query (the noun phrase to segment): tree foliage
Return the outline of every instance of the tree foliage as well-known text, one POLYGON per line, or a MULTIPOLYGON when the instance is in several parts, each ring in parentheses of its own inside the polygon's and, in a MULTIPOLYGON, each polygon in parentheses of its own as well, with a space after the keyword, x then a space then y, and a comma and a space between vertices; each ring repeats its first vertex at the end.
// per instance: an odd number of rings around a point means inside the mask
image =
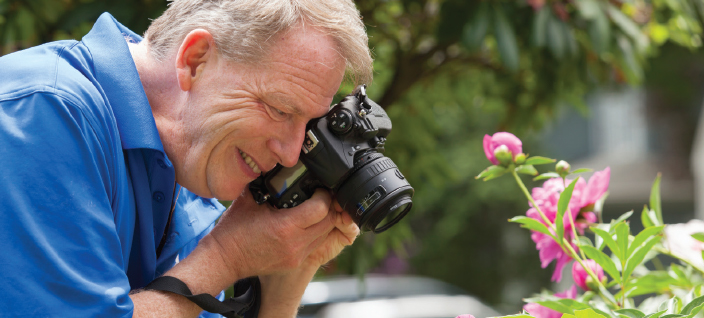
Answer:
MULTIPOLYGON (((413 209, 407 219, 381 235, 365 234, 332 265, 330 271, 361 273, 375 268, 391 249, 403 258, 410 258, 416 272, 452 281, 494 303, 501 301, 502 288, 517 280, 532 282, 545 281, 531 255, 514 252, 525 251, 513 237, 505 222, 516 209, 527 208, 522 201, 495 198, 496 188, 511 188, 511 183, 494 182, 489 185, 478 185, 473 178, 486 163, 480 147, 482 134, 501 130, 518 132, 535 131, 552 118, 560 107, 571 105, 587 113, 584 97, 593 87, 615 84, 636 85, 641 83, 650 58, 657 54, 661 45, 671 43, 694 50, 700 48, 704 11, 704 1, 693 0, 356 0, 366 26, 375 59, 375 80, 369 87, 370 96, 387 110, 395 126, 387 145, 387 153, 399 166, 416 190, 413 209)), ((0 53, 4 54, 49 41, 82 37, 101 13, 107 11, 132 30, 140 34, 168 5, 164 0, 0 0, 0 53)), ((350 86, 340 89, 340 95, 349 93, 350 86)))

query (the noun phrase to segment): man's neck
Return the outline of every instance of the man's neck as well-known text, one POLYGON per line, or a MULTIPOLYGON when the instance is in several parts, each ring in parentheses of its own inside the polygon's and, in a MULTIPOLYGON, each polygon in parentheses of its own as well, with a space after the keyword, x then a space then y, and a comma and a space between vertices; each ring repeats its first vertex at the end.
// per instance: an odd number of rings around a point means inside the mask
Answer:
POLYGON ((169 146, 174 139, 178 139, 178 108, 183 102, 181 99, 185 97, 178 85, 173 59, 168 58, 164 61, 159 61, 153 58, 149 52, 146 40, 144 40, 138 44, 132 43, 128 43, 130 51, 138 72, 144 90, 147 97, 163 144, 168 156, 169 152, 169 146))

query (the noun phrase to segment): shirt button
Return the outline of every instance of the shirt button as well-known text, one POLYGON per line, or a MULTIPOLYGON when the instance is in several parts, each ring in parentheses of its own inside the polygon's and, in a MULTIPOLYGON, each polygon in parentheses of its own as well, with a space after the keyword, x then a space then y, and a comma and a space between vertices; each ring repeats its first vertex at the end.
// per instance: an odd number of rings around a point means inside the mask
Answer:
POLYGON ((157 163, 161 168, 166 169, 167 167, 164 161, 160 159, 157 159, 157 163))
POLYGON ((153 199, 158 202, 163 202, 165 197, 163 193, 159 191, 157 191, 153 193, 153 199))

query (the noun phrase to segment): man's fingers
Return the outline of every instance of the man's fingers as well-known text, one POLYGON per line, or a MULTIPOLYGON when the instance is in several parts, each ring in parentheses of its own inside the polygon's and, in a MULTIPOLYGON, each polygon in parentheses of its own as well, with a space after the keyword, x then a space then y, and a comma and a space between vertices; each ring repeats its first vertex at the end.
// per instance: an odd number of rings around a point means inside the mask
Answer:
POLYGON ((340 213, 344 212, 342 208, 337 200, 334 200, 333 203, 333 207, 336 212, 340 212, 340 213))
POLYGON ((337 214, 337 218, 335 223, 335 227, 346 237, 348 241, 347 245, 351 245, 359 234, 360 230, 356 223, 352 219, 347 213, 344 212, 337 214))
POLYGON ((330 194, 327 190, 318 188, 312 197, 304 202, 299 206, 281 211, 287 215, 287 218, 290 218, 292 223, 302 229, 306 229, 311 226, 319 223, 327 217, 330 205, 332 200, 330 194))

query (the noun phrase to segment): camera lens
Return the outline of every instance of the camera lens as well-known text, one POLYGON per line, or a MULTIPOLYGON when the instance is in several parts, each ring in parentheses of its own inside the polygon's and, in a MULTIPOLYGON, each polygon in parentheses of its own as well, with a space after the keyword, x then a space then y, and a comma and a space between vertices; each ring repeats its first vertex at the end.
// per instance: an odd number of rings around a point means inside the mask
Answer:
POLYGON ((386 230, 397 223, 401 219, 411 210, 412 204, 411 199, 409 195, 405 194, 393 202, 394 204, 389 208, 387 213, 385 217, 375 224, 370 224, 370 227, 374 229, 372 231, 376 233, 380 233, 386 230))
POLYGON ((356 169, 340 187, 337 192, 337 199, 340 204, 350 215, 362 230, 369 230, 375 233, 381 233, 394 225, 406 215, 412 206, 412 197, 414 190, 397 168, 391 159, 376 153, 368 156, 369 160, 359 160, 363 165, 356 169))

